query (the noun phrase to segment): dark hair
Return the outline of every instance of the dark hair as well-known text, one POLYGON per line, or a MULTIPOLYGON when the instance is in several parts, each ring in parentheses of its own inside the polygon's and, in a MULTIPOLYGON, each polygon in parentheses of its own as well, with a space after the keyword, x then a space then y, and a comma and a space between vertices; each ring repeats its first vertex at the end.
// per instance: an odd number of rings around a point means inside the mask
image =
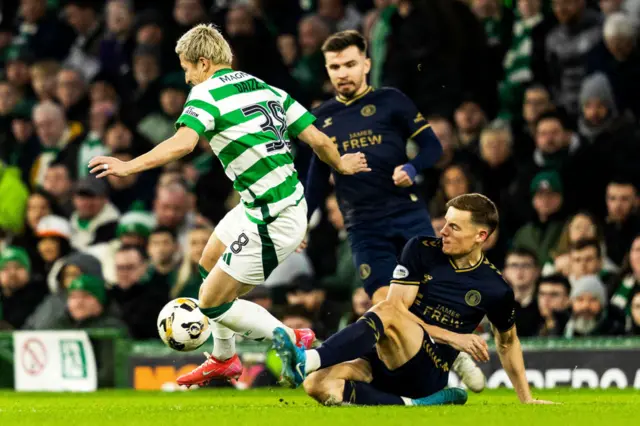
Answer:
POLYGON ((527 257, 531 258, 536 266, 539 266, 539 261, 536 253, 528 248, 522 247, 516 247, 507 251, 505 257, 505 261, 510 256, 516 256, 527 257))
POLYGON ((54 196, 47 191, 40 187, 38 187, 30 193, 29 198, 34 195, 38 195, 45 199, 48 203, 51 215, 63 216, 61 210, 57 204, 54 196))
POLYGON ((367 43, 363 35, 357 31, 353 30, 347 30, 345 31, 338 32, 330 36, 323 44, 321 49, 323 53, 330 52, 339 52, 351 46, 356 46, 358 50, 366 54, 367 50, 367 43))
POLYGON ((119 155, 128 155, 132 157, 133 159, 136 156, 134 151, 132 148, 128 148, 122 147, 123 148, 118 148, 112 151, 111 154, 112 156, 119 155))
POLYGON ((549 89, 543 84, 535 81, 530 83, 526 86, 525 91, 536 90, 544 90, 549 96, 551 95, 549 89))
POLYGON ((562 285, 566 291, 568 296, 571 292, 571 285, 568 279, 563 275, 559 273, 546 276, 539 277, 537 287, 539 291, 539 286, 545 283, 558 284, 562 285))
POLYGON ((122 246, 118 249, 116 253, 119 253, 129 251, 134 251, 138 253, 143 262, 148 260, 148 257, 145 251, 140 247, 136 245, 127 244, 122 246))
POLYGON ((489 235, 497 228, 499 221, 499 215, 495 204, 487 197, 478 193, 471 193, 469 194, 464 194, 456 197, 447 202, 446 207, 448 208, 452 207, 464 211, 469 211, 471 214, 471 220, 476 224, 487 226, 489 229, 489 235))
POLYGON ((629 177, 625 176, 622 174, 618 174, 611 178, 607 184, 608 185, 609 185, 632 186, 637 193, 637 188, 635 184, 629 177))
POLYGON ((313 323, 313 315, 302 305, 286 305, 280 306, 276 309, 276 314, 279 319, 283 320, 287 317, 300 317, 304 318, 313 323))
POLYGON ((555 120, 560 123, 564 130, 571 130, 572 126, 568 117, 562 110, 557 109, 551 110, 543 112, 538 118, 536 122, 535 127, 536 131, 541 122, 545 120, 555 120))
POLYGON ((165 226, 159 226, 152 230, 149 237, 150 237, 155 234, 167 234, 171 235, 172 238, 175 242, 177 239, 177 234, 175 230, 165 226))
POLYGON ((573 243, 570 247, 570 251, 581 250, 590 247, 594 247, 596 250, 598 258, 602 257, 602 252, 601 245, 598 239, 582 239, 573 243))

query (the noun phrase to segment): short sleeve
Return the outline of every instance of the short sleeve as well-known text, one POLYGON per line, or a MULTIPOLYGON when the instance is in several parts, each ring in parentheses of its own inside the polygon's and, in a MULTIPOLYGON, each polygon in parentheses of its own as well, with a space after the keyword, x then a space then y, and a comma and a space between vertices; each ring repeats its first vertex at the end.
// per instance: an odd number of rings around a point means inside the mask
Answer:
POLYGON ((391 284, 410 285, 420 285, 425 268, 423 264, 422 252, 423 250, 422 244, 418 238, 414 237, 406 243, 404 247, 397 265, 392 274, 391 284))
POLYGON ((191 91, 181 114, 175 124, 176 130, 183 126, 189 127, 198 133, 199 136, 203 136, 207 132, 213 131, 215 127, 215 121, 219 116, 219 110, 213 103, 213 99, 207 91, 196 86, 191 91))
POLYGON ((417 135, 431 126, 419 111, 411 99, 398 90, 394 90, 397 101, 393 103, 397 109, 396 114, 400 125, 403 130, 403 136, 407 139, 412 139, 417 135))
POLYGON ((289 136, 295 138, 310 125, 316 120, 316 117, 300 104, 287 94, 284 104, 284 108, 286 116, 286 120, 289 136))
POLYGON ((501 332, 507 331, 513 327, 515 323, 516 311, 516 304, 513 291, 511 288, 507 288, 502 298, 498 300, 496 304, 489 309, 487 313, 487 317, 496 329, 501 332))

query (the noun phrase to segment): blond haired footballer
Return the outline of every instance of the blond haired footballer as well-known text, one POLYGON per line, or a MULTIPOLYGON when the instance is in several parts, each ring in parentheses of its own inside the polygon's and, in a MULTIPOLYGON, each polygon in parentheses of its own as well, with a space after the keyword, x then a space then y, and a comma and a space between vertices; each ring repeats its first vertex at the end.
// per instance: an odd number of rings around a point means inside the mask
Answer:
POLYGON ((242 365, 235 351, 235 332, 253 340, 271 339, 274 328, 282 327, 300 347, 309 348, 316 337, 310 329, 294 330, 285 326, 259 305, 237 298, 263 282, 278 265, 302 243, 307 227, 307 208, 289 147, 289 138, 295 137, 310 145, 318 157, 342 175, 369 171, 365 156, 360 152, 341 156, 331 140, 313 125, 315 117, 285 92, 251 75, 231 68, 232 54, 229 44, 214 26, 202 24, 191 29, 178 40, 176 49, 187 83, 193 86, 181 115, 176 122, 176 134, 150 151, 125 163, 113 157, 100 156, 90 160, 89 167, 99 179, 109 175, 125 176, 161 166, 189 154, 196 146, 200 137, 206 138, 243 201, 227 214, 216 228, 207 245, 200 261, 204 279, 199 295, 200 310, 211 319, 214 338, 214 351, 203 364, 191 372, 178 378, 178 383, 186 385, 202 384, 214 379, 228 379, 240 377, 242 365))

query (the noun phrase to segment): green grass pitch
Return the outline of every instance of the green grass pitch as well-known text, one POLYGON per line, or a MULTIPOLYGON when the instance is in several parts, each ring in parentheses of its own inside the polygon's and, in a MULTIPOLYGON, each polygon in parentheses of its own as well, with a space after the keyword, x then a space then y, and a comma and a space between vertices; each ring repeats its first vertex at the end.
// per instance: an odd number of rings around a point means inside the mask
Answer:
POLYGON ((239 391, 231 390, 199 390, 169 393, 115 390, 86 394, 26 393, 0 392, 0 425, 15 426, 129 425, 144 426, 182 425, 233 426, 244 425, 349 426, 372 425, 456 425, 560 426, 581 425, 636 425, 640 414, 640 390, 578 390, 562 389, 534 392, 534 397, 558 401, 563 405, 547 406, 525 406, 518 403, 513 392, 505 389, 487 390, 479 395, 471 394, 466 406, 424 407, 321 407, 301 392, 281 389, 239 391))

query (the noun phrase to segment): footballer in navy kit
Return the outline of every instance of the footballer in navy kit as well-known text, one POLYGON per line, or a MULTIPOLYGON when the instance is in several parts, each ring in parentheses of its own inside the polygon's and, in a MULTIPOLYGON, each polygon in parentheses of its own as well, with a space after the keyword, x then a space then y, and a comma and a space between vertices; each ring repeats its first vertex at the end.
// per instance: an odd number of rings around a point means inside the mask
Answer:
MULTIPOLYGON (((416 235, 434 235, 426 205, 417 193, 413 184, 417 173, 437 163, 442 153, 442 147, 430 126, 409 98, 395 88, 373 88, 366 83, 371 61, 366 56, 366 41, 357 31, 345 31, 332 35, 323 46, 327 71, 338 96, 326 102, 313 111, 320 129, 333 140, 342 155, 357 152, 365 153, 371 171, 357 176, 343 176, 333 173, 337 199, 344 218, 354 259, 367 292, 374 303, 384 300, 396 260, 407 241, 416 235), (420 149, 416 157, 409 161, 406 153, 408 139, 415 141, 420 149)), ((311 214, 327 195, 330 171, 315 156, 311 161, 305 193, 311 214)))
MULTIPOLYGON (((366 40, 357 31, 344 31, 332 35, 323 46, 327 70, 338 97, 326 102, 314 111, 319 127, 334 141, 342 155, 359 151, 366 154, 370 172, 352 176, 333 175, 337 200, 344 218, 352 253, 366 292, 375 304, 385 299, 389 289, 389 282, 399 256, 407 241, 417 235, 433 236, 434 232, 425 203, 415 191, 413 184, 417 173, 436 164, 442 153, 442 147, 430 126, 411 100, 401 92, 392 88, 374 89, 366 84, 371 60, 366 58, 366 40), (420 149, 415 158, 407 160, 407 139, 415 141, 420 149)), ((314 157, 311 163, 305 192, 310 216, 327 194, 330 170, 314 157)), ((486 381, 484 375, 469 356, 462 353, 452 368, 473 392, 483 391, 486 381)))
POLYGON ((463 388, 446 388, 450 367, 460 351, 466 352, 479 361, 487 361, 489 357, 486 341, 472 333, 486 314, 492 324, 498 355, 520 401, 524 403, 549 403, 533 399, 526 377, 523 356, 515 325, 515 303, 513 291, 496 268, 484 256, 482 246, 498 225, 498 213, 494 203, 482 194, 464 194, 449 201, 441 239, 419 236, 408 242, 393 273, 388 298, 375 306, 356 322, 330 337, 318 349, 305 351, 296 347, 284 330, 274 330, 274 345, 283 363, 283 382, 295 387, 303 383, 307 393, 322 404, 395 405, 422 405, 465 404, 467 396, 463 388))

